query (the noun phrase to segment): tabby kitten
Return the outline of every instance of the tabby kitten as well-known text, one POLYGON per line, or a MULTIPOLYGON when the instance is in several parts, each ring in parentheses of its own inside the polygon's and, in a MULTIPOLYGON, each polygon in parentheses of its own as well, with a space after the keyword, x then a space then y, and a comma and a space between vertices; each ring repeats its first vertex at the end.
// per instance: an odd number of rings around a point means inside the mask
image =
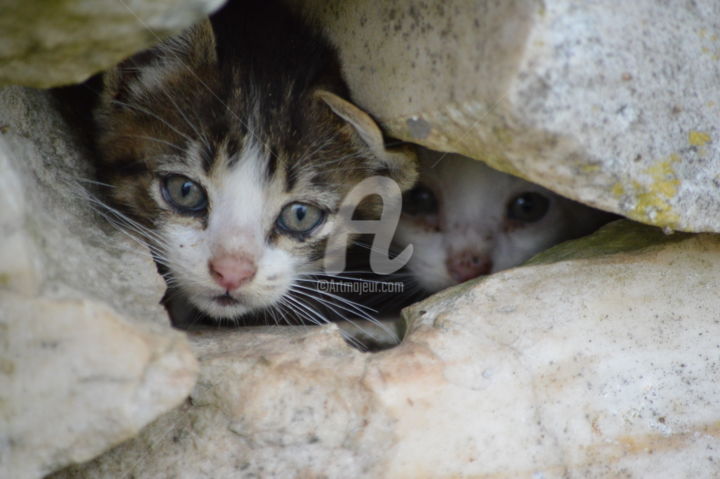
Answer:
MULTIPOLYGON (((105 74, 102 97, 95 113, 100 164, 98 170, 101 181, 110 185, 108 202, 123 216, 125 225, 141 235, 151 249, 169 286, 169 310, 176 324, 183 324, 194 309, 213 319, 236 318, 285 306, 312 318, 305 301, 314 293, 310 275, 320 271, 326 240, 341 227, 337 217, 338 206, 351 187, 373 174, 393 178, 403 190, 412 186, 416 176, 414 156, 410 152, 385 149, 382 134, 371 118, 346 100, 348 94, 334 50, 316 32, 276 3, 247 0, 230 3, 208 20, 129 59, 105 74)), ((369 199, 356 210, 356 218, 373 218, 379 213, 380 201, 369 199)))

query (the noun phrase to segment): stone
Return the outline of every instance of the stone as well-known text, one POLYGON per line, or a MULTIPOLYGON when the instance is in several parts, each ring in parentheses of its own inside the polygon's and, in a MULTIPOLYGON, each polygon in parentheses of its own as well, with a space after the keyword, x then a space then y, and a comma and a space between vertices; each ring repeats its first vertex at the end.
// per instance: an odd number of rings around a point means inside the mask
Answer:
MULTIPOLYGON (((195 331, 189 337, 172 330, 158 301, 165 288, 145 247, 109 226, 102 217, 111 213, 96 201, 87 152, 56 111, 49 93, 13 87, 0 90, 0 352, 0 477, 36 478, 175 477, 554 477, 720 477, 718 381, 720 237, 680 234, 626 222, 613 223, 589 238, 560 245, 519 267, 447 290, 405 311, 406 339, 395 348, 371 354, 348 347, 337 326, 195 331)), ((355 101, 373 114, 393 136, 438 149, 465 154, 584 202, 671 230, 718 231, 718 89, 719 3, 709 0, 681 3, 548 0, 544 2, 392 2, 295 0, 293 4, 318 21, 336 45, 355 101)), ((0 19, 0 82, 44 86, 79 81, 218 8, 220 0, 48 2, 30 6, 11 0, 0 19)))
POLYGON ((106 213, 86 189, 91 173, 87 156, 54 107, 50 93, 13 87, 0 90, 0 235, 0 477, 38 478, 71 463, 86 461, 138 432, 145 424, 182 402, 193 386, 198 364, 183 334, 170 329, 166 313, 158 303, 165 288, 146 249, 108 225, 100 213, 106 213))
POLYGON ((453 1, 420 3, 409 0, 381 3, 369 0, 295 0, 294 4, 316 18, 339 49, 344 71, 355 101, 375 116, 393 136, 444 151, 461 153, 544 186, 570 198, 647 223, 678 230, 720 232, 720 179, 720 88, 720 2, 709 0, 691 2, 617 1, 576 2, 571 0, 480 2, 453 1))
POLYGON ((342 342, 336 327, 255 329, 197 333, 190 339, 200 359, 201 373, 189 401, 151 424, 139 436, 87 464, 59 472, 52 479, 122 477, 331 477, 494 477, 498 478, 717 477, 720 472, 717 398, 720 393, 719 326, 720 297, 714 292, 720 281, 720 238, 712 235, 664 235, 655 228, 624 222, 610 224, 595 237, 559 246, 527 265, 455 287, 411 308, 405 315, 411 329, 401 346, 375 354, 361 353, 342 342))
POLYGON ((136 435, 141 428, 182 401, 194 383, 197 365, 185 339, 179 334, 159 334, 155 331, 132 324, 101 302, 87 300, 31 299, 10 292, 0 292, 0 443, 0 476, 10 478, 39 478, 68 464, 87 461, 112 446, 136 435))
POLYGON ((128 56, 195 22, 219 7, 225 0, 76 0, 64 1, 46 0, 29 2, 20 0, 3 0, 0 21, 0 86, 20 85, 44 88, 80 82, 92 75, 113 65, 128 56))

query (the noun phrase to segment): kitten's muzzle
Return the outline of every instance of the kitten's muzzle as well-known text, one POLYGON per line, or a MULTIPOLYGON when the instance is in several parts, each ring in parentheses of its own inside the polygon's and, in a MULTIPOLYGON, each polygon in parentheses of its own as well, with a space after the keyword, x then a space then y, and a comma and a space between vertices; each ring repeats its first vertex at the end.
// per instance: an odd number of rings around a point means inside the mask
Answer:
POLYGON ((233 306, 239 303, 239 301, 233 298, 230 294, 226 292, 224 295, 220 295, 213 298, 215 302, 221 305, 222 306, 233 306))
POLYGON ((217 257, 211 259, 208 264, 210 273, 215 282, 228 292, 234 291, 244 284, 248 283, 254 278, 257 271, 257 266, 253 260, 245 256, 229 255, 217 257))
POLYGON ((450 276, 456 281, 460 283, 479 276, 489 274, 492 270, 493 265, 491 258, 487 255, 478 253, 471 250, 466 250, 458 253, 453 253, 448 257, 446 265, 450 276))

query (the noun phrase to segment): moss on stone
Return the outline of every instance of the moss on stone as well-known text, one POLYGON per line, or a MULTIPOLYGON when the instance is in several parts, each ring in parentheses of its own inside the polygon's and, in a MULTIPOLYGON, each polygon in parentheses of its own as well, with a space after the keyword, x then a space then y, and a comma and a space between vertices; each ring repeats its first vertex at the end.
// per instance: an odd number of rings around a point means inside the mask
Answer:
POLYGON ((666 234, 659 228, 626 220, 618 220, 605 226, 592 235, 575 240, 562 243, 543 252, 530 259, 525 265, 539 265, 574 259, 581 259, 638 250, 658 245, 682 241, 692 235, 687 233, 678 233, 666 234))

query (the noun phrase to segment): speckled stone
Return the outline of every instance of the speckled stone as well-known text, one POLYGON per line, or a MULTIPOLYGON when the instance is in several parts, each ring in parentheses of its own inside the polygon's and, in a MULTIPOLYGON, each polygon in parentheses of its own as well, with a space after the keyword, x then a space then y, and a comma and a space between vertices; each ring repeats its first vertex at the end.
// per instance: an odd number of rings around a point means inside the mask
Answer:
POLYGON ((3 0, 0 8, 0 86, 12 84, 44 88, 83 81, 91 75, 107 68, 128 56, 191 24, 221 5, 224 0, 68 0, 64 1, 48 0, 3 0))
POLYGON ((720 91, 720 3, 714 0, 659 2, 653 0, 576 2, 571 0, 470 2, 459 0, 440 2, 348 0, 294 0, 302 9, 312 12, 339 48, 345 73, 355 100, 380 120, 392 135, 433 148, 462 153, 581 201, 644 222, 687 231, 720 231, 720 91))
POLYGON ((193 386, 198 364, 183 334, 171 330, 165 311, 157 304, 165 289, 146 250, 108 226, 94 211, 82 185, 90 176, 86 157, 55 109, 48 93, 15 87, 0 89, 0 277, 0 478, 38 478, 71 463, 86 461, 137 433, 143 426, 183 401, 193 386))
POLYGON ((599 254, 584 254, 583 242, 562 246, 536 265, 509 270, 446 291, 410 309, 411 332, 399 347, 371 355, 347 347, 333 326, 307 330, 288 328, 206 333, 190 338, 201 362, 200 378, 189 402, 153 423, 137 437, 86 465, 61 472, 52 479, 124 477, 149 478, 321 477, 414 478, 432 477, 555 478, 665 477, 680 478, 718 477, 719 464, 720 326, 716 318, 720 307, 720 238, 710 235, 665 237, 652 228, 623 223, 611 225, 586 245, 599 254), (553 258, 567 258, 572 250, 583 259, 547 263, 553 258))

